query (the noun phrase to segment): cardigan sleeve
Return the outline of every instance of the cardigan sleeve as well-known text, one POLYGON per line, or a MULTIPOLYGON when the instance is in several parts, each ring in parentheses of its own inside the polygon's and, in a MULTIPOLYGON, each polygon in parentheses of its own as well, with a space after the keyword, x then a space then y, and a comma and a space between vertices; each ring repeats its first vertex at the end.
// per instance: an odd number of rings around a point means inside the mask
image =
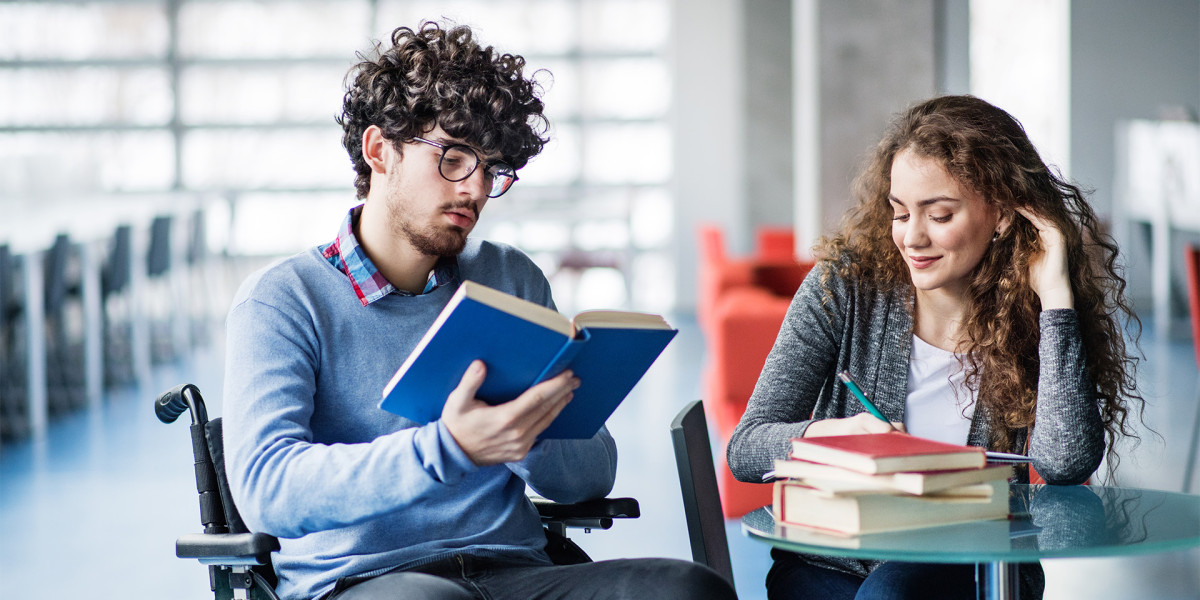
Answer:
POLYGON ((1088 374, 1078 314, 1072 309, 1045 310, 1040 314, 1039 373, 1035 421, 1030 438, 1028 451, 1035 469, 1050 484, 1076 484, 1085 482, 1098 467, 1102 459, 1105 445, 1104 430, 1095 389, 1088 374))

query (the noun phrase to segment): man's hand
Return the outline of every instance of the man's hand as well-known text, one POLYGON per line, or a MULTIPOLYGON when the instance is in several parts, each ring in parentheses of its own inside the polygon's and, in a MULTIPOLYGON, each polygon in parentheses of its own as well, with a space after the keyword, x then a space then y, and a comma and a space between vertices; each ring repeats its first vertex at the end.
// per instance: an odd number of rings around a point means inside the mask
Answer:
MULTIPOLYGON (((877 433, 885 433, 892 430, 886 423, 866 412, 847 418, 826 419, 814 421, 806 430, 803 437, 815 437, 877 433)), ((905 424, 897 422, 891 422, 897 431, 905 431, 905 424)))
POLYGON ((573 397, 573 391, 578 388, 580 381, 569 371, 534 386, 512 401, 493 406, 474 397, 486 377, 486 367, 482 361, 476 360, 469 366, 460 383, 448 397, 440 418, 457 443, 476 465, 483 466, 523 460, 536 441, 539 434, 546 429, 573 397))

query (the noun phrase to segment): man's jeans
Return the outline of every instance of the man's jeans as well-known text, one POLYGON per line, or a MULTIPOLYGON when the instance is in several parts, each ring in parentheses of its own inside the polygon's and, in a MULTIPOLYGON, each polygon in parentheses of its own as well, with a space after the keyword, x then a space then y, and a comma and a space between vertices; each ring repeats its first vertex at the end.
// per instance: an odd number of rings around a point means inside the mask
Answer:
POLYGON ((729 584, 711 569, 688 561, 654 558, 612 560, 571 565, 552 565, 523 563, 461 555, 456 555, 409 571, 395 571, 362 581, 340 580, 329 600, 628 600, 691 600, 696 599, 735 600, 736 596, 729 584))

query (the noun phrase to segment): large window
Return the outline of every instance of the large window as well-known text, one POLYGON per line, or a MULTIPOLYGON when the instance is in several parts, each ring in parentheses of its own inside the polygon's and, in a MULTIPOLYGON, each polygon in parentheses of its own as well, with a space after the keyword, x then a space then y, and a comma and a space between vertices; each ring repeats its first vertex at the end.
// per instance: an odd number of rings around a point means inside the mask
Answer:
POLYGON ((177 194, 206 198, 218 220, 214 232, 232 253, 285 254, 331 238, 341 214, 354 204, 353 173, 333 117, 340 111, 343 77, 358 52, 367 53, 395 27, 443 17, 472 25, 485 43, 524 55, 544 86, 553 142, 522 171, 518 187, 489 206, 478 235, 512 243, 531 253, 553 279, 560 302, 568 310, 626 304, 663 311, 672 304, 667 247, 673 206, 666 190, 673 170, 666 118, 671 102, 665 54, 670 35, 667 0, 287 1, 212 0, 114 1, 0 3, 0 135, 0 211, 26 211, 102 197, 177 194))

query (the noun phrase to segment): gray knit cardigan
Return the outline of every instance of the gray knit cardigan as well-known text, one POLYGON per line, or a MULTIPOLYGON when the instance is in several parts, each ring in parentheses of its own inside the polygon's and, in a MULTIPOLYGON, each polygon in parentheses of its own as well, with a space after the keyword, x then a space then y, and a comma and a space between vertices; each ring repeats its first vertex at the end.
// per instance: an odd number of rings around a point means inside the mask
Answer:
MULTIPOLYGON (((730 439, 727 450, 728 463, 735 477, 742 481, 761 482, 764 473, 774 468, 773 461, 788 455, 791 438, 801 436, 814 420, 852 416, 865 410, 835 377, 836 372, 847 369, 889 420, 904 422, 908 371, 913 331, 913 293, 906 288, 889 294, 839 277, 830 262, 823 262, 811 271, 796 293, 741 420, 730 439), (829 271, 828 295, 819 280, 829 271)), ((1104 431, 1094 388, 1089 382, 1077 313, 1069 309, 1043 311, 1039 318, 1039 376, 1035 423, 1031 433, 1021 432, 1012 447, 991 449, 1029 454, 1038 473, 1051 484, 1080 484, 1098 468, 1105 450, 1104 431)), ((807 561, 866 576, 879 562, 805 555, 807 561)), ((990 431, 982 409, 975 412, 968 439, 969 445, 986 446, 990 431)), ((1024 591, 1040 597, 1041 568, 1023 568, 1024 591)), ((1028 482, 1028 474, 1022 469, 1013 481, 1028 482)))

